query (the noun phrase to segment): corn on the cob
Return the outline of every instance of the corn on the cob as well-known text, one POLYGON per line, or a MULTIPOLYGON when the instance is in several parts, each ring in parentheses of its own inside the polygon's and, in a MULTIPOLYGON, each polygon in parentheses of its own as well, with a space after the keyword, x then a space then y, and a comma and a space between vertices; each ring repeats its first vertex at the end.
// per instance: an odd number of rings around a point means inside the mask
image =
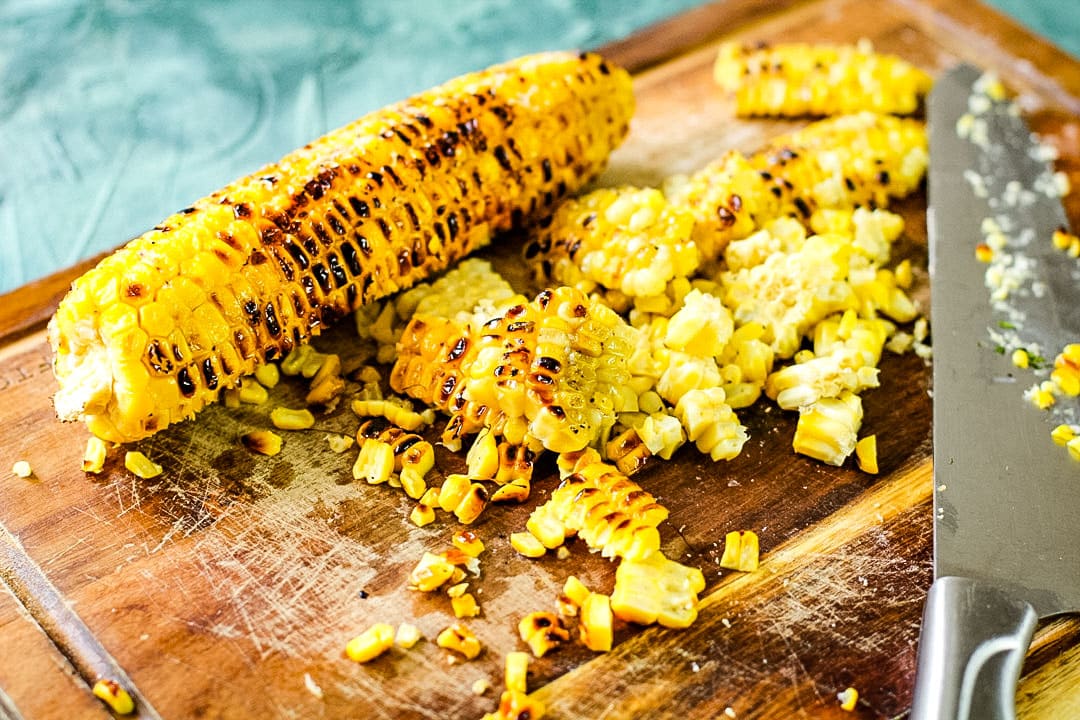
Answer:
POLYGON ((627 187, 601 188, 581 197, 563 201, 549 222, 545 222, 526 246, 525 257, 532 265, 539 282, 571 285, 589 293, 598 287, 617 290, 629 297, 659 295, 671 278, 691 275, 698 265, 697 249, 692 241, 693 217, 687 210, 670 205, 659 190, 627 187))
POLYGON ((913 113, 932 85, 932 76, 895 55, 875 53, 867 44, 844 45, 788 43, 771 46, 730 42, 721 45, 714 67, 714 79, 722 89, 735 95, 737 114, 741 116, 783 116, 787 117, 833 115, 867 110, 900 115, 913 113))
POLYGON ((92 433, 112 441, 134 441, 190 416, 260 364, 279 358, 333 321, 364 303, 409 285, 453 263, 500 232, 553 208, 559 199, 596 175, 627 131, 633 103, 630 75, 593 54, 551 53, 531 56, 469 75, 369 115, 204 198, 136 239, 76 281, 51 322, 49 334, 60 389, 54 400, 61 419, 85 419, 92 433))

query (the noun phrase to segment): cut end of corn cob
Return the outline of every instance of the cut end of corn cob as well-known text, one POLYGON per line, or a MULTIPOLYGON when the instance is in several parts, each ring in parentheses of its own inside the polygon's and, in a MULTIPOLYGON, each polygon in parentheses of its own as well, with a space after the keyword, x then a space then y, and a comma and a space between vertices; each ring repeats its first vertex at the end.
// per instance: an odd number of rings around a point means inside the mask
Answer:
POLYGON ((463 76, 430 91, 372 113, 199 200, 125 246, 75 282, 50 322, 49 333, 60 390, 53 400, 61 420, 85 420, 92 434, 117 443, 138 440, 192 415, 263 363, 275 361, 363 303, 388 295, 449 266, 489 240, 493 233, 510 229, 552 209, 557 201, 597 175, 627 132, 634 102, 629 74, 591 53, 542 53, 463 76))

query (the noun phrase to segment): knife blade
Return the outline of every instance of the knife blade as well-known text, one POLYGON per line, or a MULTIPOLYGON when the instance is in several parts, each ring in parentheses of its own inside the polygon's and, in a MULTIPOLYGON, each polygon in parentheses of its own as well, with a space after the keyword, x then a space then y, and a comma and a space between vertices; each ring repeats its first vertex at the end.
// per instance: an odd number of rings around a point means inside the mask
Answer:
POLYGON ((927 105, 930 154, 928 215, 933 339, 934 582, 927 597, 920 639, 912 720, 1014 718, 1016 682, 1038 618, 1080 610, 1080 466, 1050 439, 1051 428, 1076 414, 1062 403, 1049 413, 1024 400, 1025 390, 1044 376, 1014 367, 1009 350, 1022 346, 1052 359, 1068 343, 1080 340, 1080 272, 1076 261, 1052 247, 1052 232, 1067 223, 1046 154, 1011 103, 991 100, 981 88, 982 70, 962 64, 937 79, 927 105), (987 282, 988 265, 976 259, 976 247, 990 236, 997 245, 990 267, 996 282, 987 282))

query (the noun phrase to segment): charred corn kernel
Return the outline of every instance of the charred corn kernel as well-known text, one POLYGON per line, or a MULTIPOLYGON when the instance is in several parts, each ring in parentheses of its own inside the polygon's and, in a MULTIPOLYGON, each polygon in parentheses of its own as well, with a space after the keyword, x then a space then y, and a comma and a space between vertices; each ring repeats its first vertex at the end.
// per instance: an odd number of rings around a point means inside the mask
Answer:
POLYGON ((477 557, 483 552, 485 548, 484 544, 476 534, 470 530, 461 530, 454 533, 451 539, 452 545, 457 548, 470 557, 477 557))
POLYGON ((274 456, 280 453, 283 443, 282 437, 268 430, 257 430, 242 435, 240 439, 242 444, 250 451, 259 454, 269 456, 274 456))
POLYGON ((732 531, 725 534, 725 546, 719 565, 723 567, 744 572, 752 572, 757 570, 759 561, 759 543, 758 536, 752 531, 732 531))
POLYGON ((400 623, 394 635, 394 644, 404 649, 410 649, 416 645, 422 637, 421 632, 417 626, 409 623, 400 623))
POLYGON ((411 571, 409 581, 412 588, 422 592, 431 592, 437 589, 450 579, 454 572, 455 566, 447 560, 445 556, 432 553, 425 552, 416 567, 411 571))
POLYGON ((600 188, 580 197, 564 201, 556 210, 551 220, 526 244, 525 255, 540 283, 569 285, 590 293, 598 287, 616 290, 626 297, 646 297, 662 294, 669 281, 691 275, 698 266, 698 250, 692 241, 693 217, 687 210, 671 206, 658 190, 626 186, 617 188, 600 188))
POLYGON ((512 481, 498 488, 491 496, 491 501, 496 503, 511 502, 516 502, 521 503, 528 499, 530 492, 530 484, 526 481, 512 481))
POLYGON ((644 467, 652 453, 634 428, 630 428, 610 440, 605 446, 605 454, 607 459, 614 464, 617 470, 627 476, 633 475, 644 467))
POLYGON ((502 441, 498 446, 498 467, 494 479, 499 485, 514 484, 525 487, 527 493, 530 486, 536 453, 526 446, 502 441))
POLYGON ((98 679, 92 689, 93 694, 104 702, 116 713, 120 715, 129 715, 135 711, 134 701, 128 691, 113 679, 98 679))
POLYGON ((258 382, 268 389, 274 388, 280 382, 280 374, 278 366, 274 363, 265 363, 255 368, 254 372, 254 376, 258 382))
POLYGON ((682 396, 673 411, 685 430, 689 440, 695 442, 699 451, 710 456, 715 461, 732 459, 738 455, 749 437, 745 426, 741 425, 732 408, 727 404, 724 390, 720 386, 703 390, 691 390, 682 396))
POLYGON ((850 712, 855 710, 857 706, 859 695, 857 690, 851 686, 836 695, 840 704, 841 709, 850 712))
POLYGON ((328 433, 325 437, 330 448, 333 452, 341 454, 351 448, 355 442, 353 438, 349 436, 336 434, 332 433, 328 433))
POLYGON ((863 471, 872 474, 877 474, 879 470, 878 465, 876 435, 869 435, 860 439, 856 444, 855 449, 856 459, 859 466, 863 471))
POLYGON ((292 430, 299 430, 308 429, 314 426, 315 421, 314 417, 310 411, 306 409, 293 409, 279 406, 270 411, 270 419, 272 424, 279 429, 292 430))
POLYGON ((455 623, 441 632, 437 637, 436 642, 439 647, 445 648, 459 653, 470 660, 478 656, 481 650, 481 645, 477 637, 463 623, 455 623))
POLYGON ((12 467, 12 471, 17 477, 24 478, 28 478, 32 476, 33 472, 29 462, 23 460, 19 460, 14 463, 12 467))
POLYGON ((494 713, 486 713, 481 720, 538 720, 543 717, 546 711, 546 706, 540 701, 527 695, 523 692, 507 690, 501 694, 498 710, 494 713))
POLYGON ((474 522, 488 505, 490 498, 489 494, 484 486, 478 483, 471 483, 466 493, 459 503, 454 507, 453 512, 458 521, 467 525, 474 522))
POLYGON ((350 660, 360 663, 366 663, 380 656, 394 645, 395 631, 392 625, 385 623, 376 623, 347 643, 345 651, 350 660))
POLYGON ((107 456, 107 447, 105 442, 95 436, 91 436, 87 441, 82 464, 83 471, 96 474, 102 472, 107 456))
POLYGON ((594 451, 579 458, 572 473, 564 478, 546 503, 536 508, 530 516, 529 527, 545 536, 536 540, 542 547, 550 542, 553 548, 560 535, 564 537, 577 533, 593 550, 599 550, 604 557, 645 558, 658 550, 660 541, 657 527, 668 515, 667 509, 655 502, 654 497, 612 466, 601 461, 594 451))
POLYGON ((534 655, 539 658, 569 640, 569 632, 562 626, 560 618, 554 613, 543 611, 539 611, 528 614, 519 621, 518 630, 520 638, 528 644, 534 655))
POLYGON ((622 561, 616 571, 615 587, 610 599, 611 609, 615 616, 623 620, 645 625, 658 623, 666 627, 687 628, 697 617, 698 595, 705 587, 704 577, 699 569, 688 567, 667 558, 661 553, 657 552, 644 561, 622 561))
POLYGON ((515 532, 510 535, 510 542, 512 547, 520 554, 526 557, 533 558, 539 558, 546 554, 547 548, 533 535, 529 532, 515 532))
POLYGON ((505 664, 504 679, 506 690, 523 694, 527 692, 527 677, 530 658, 528 653, 519 651, 512 651, 506 654, 505 664))
POLYGON ((475 617, 479 615, 480 611, 480 607, 475 598, 471 593, 465 592, 459 596, 451 598, 451 606, 455 617, 460 618, 475 617))
POLYGON ((987 243, 978 243, 975 248, 975 257, 979 262, 990 263, 994 260, 994 251, 987 243))
POLYGON ((238 394, 238 398, 241 403, 254 404, 256 405, 264 403, 270 398, 266 387, 256 381, 246 377, 240 380, 241 383, 238 394))
POLYGON ((847 45, 784 43, 772 46, 752 45, 730 42, 721 45, 714 67, 714 80, 725 91, 735 95, 737 115, 746 116, 758 115, 795 117, 809 115, 832 115, 865 110, 902 115, 915 112, 933 83, 930 75, 897 56, 877 53, 865 45, 847 45))
POLYGON ((422 503, 418 503, 410 513, 409 520, 418 527, 423 527, 432 523, 436 519, 433 507, 426 505, 422 503))
POLYGON ((95 435, 117 443, 137 440, 195 413, 218 396, 218 390, 318 333, 328 322, 449 266, 499 233, 548 213, 557 201, 596 176, 627 132, 634 101, 629 74, 591 53, 547 53, 530 56, 458 78, 437 88, 368 115, 209 195, 131 242, 75 282, 58 309, 49 332, 60 389, 55 399, 58 414, 66 419, 84 418, 95 435))
POLYGON ((443 483, 438 492, 439 506, 442 510, 449 512, 453 512, 458 505, 465 499, 469 492, 472 483, 467 475, 459 474, 451 474, 446 476, 443 483))
POLYGON ((844 390, 837 398, 822 398, 808 406, 801 408, 792 447, 797 452, 835 466, 841 465, 854 449, 862 419, 862 406, 860 397, 844 390))
POLYGON ((610 598, 606 595, 590 592, 581 605, 580 618, 580 637, 583 644, 591 650, 599 652, 607 652, 611 650, 613 639, 613 617, 610 604, 610 598))
POLYGON ((485 430, 480 432, 476 437, 466 456, 467 472, 470 477, 484 479, 490 479, 494 478, 499 468, 500 462, 497 440, 493 432, 485 430))
POLYGON ((146 455, 139 451, 127 451, 124 462, 126 469, 142 479, 150 479, 160 475, 163 471, 163 467, 151 461, 146 455))
POLYGON ((387 443, 372 439, 366 439, 362 445, 352 470, 353 477, 357 480, 365 480, 370 484, 379 484, 389 481, 394 471, 394 459, 393 448, 387 443))

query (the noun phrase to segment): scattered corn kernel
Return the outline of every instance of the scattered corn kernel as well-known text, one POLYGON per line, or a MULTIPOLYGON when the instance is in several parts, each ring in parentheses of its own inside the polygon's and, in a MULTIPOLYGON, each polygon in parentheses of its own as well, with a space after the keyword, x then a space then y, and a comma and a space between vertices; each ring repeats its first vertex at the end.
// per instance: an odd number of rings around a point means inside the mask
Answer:
POLYGON ((1056 444, 1064 446, 1070 441, 1074 439, 1077 435, 1077 427, 1072 425, 1064 424, 1060 424, 1051 431, 1051 437, 1056 444))
POLYGON ((580 617, 580 636, 583 644, 591 650, 599 652, 607 652, 611 650, 613 639, 613 617, 610 605, 610 598, 606 595, 590 592, 581 606, 580 617))
POLYGON ((528 653, 520 651, 512 651, 507 654, 505 662, 505 685, 507 690, 522 693, 527 693, 527 676, 530 657, 528 653))
POLYGON ((407 623, 401 623, 397 629, 394 638, 394 644, 405 649, 409 649, 416 645, 423 636, 417 626, 407 623))
POLYGON ((843 710, 851 712, 855 710, 858 700, 858 691, 852 687, 848 687, 837 696, 843 710))
POLYGON ((501 695, 498 710, 494 713, 486 713, 481 720, 540 720, 546 712, 546 706, 540 701, 524 693, 506 689, 501 695))
POLYGON ((284 407, 275 407, 270 414, 270 419, 273 425, 279 429, 294 430, 308 429, 314 426, 315 421, 314 417, 310 411, 306 409, 292 409, 284 407))
POLYGON ((510 536, 511 545, 517 552, 526 557, 533 558, 538 558, 543 556, 547 549, 531 532, 514 532, 510 536))
POLYGON ((987 243, 980 243, 976 245, 975 254, 977 260, 984 263, 989 263, 993 261, 994 255, 993 249, 987 243))
POLYGON ((352 447, 355 441, 351 436, 332 433, 328 433, 325 437, 331 450, 336 453, 342 453, 352 447))
POLYGON ((393 646, 395 637, 395 630, 389 623, 376 623, 359 635, 350 640, 346 646, 345 652, 349 659, 359 663, 364 663, 377 658, 393 646))
POLYGON ((470 530, 462 530, 455 533, 451 539, 452 545, 457 548, 470 557, 477 557, 483 552, 485 548, 484 544, 476 534, 470 530))
POLYGON ((129 692, 112 679, 100 679, 94 685, 92 691, 95 696, 102 700, 116 713, 120 715, 132 714, 136 708, 134 702, 129 692))
POLYGON ((418 527, 423 527, 432 523, 436 519, 434 509, 430 506, 419 503, 413 509, 410 514, 410 521, 418 527))
POLYGON ((238 394, 238 399, 242 403, 259 405, 267 401, 269 397, 266 387, 251 379, 246 377, 241 379, 241 385, 238 394))
POLYGON ((569 640, 569 633, 561 624, 559 617, 554 613, 542 611, 527 614, 518 624, 519 635, 529 646, 535 656, 539 658, 569 640))
POLYGON ((879 471, 877 453, 876 435, 872 434, 862 438, 856 443, 855 452, 858 465, 865 472, 876 475, 879 471))
POLYGON ((21 478, 29 478, 33 473, 30 463, 24 460, 20 460, 15 462, 12 467, 12 472, 17 476, 21 478))
POLYGON ((373 439, 369 439, 364 441, 351 472, 356 480, 364 479, 370 484, 380 484, 388 481, 393 473, 395 465, 393 449, 390 444, 373 439))
POLYGON ((268 456, 275 456, 280 452, 283 444, 282 438, 278 435, 268 430, 256 430, 245 434, 240 437, 241 442, 246 448, 252 452, 268 456))
POLYGON ((409 580, 411 587, 422 592, 431 592, 443 585, 453 574, 455 567, 442 555, 437 555, 426 551, 417 566, 412 570, 409 580))
POLYGON ((697 618, 698 594, 705 588, 704 577, 700 570, 686 566, 667 558, 660 552, 656 552, 644 560, 633 561, 624 559, 617 568, 615 585, 610 602, 613 614, 623 620, 645 625, 649 625, 657 622, 665 627, 680 628, 688 627, 697 618))
POLYGON ((255 379, 266 388, 273 388, 280 382, 280 372, 276 363, 265 363, 257 367, 254 372, 255 379))
POLYGON ((1018 368, 1025 369, 1029 367, 1030 363, 1030 357, 1028 351, 1022 348, 1016 348, 1011 355, 1011 360, 1014 366, 1018 368))
POLYGON ((467 659, 471 660, 478 656, 481 650, 481 646, 477 637, 463 623, 455 623, 441 632, 437 637, 436 642, 438 646, 458 652, 467 659))
POLYGON ((564 584, 563 593, 570 601, 580 608, 584 603, 590 592, 586 586, 575 576, 571 575, 567 579, 564 584))
POLYGON ((752 572, 757 570, 759 562, 759 545, 758 536, 752 531, 733 531, 726 534, 724 551, 720 563, 721 567, 746 572, 752 572))
POLYGON ((1066 447, 1072 459, 1080 461, 1080 437, 1069 440, 1066 444, 1066 447))
POLYGON ((474 617, 480 614, 480 607, 475 598, 471 593, 465 592, 459 596, 451 598, 451 606, 455 617, 460 618, 474 617))
POLYGON ((472 683, 471 690, 474 695, 481 696, 485 694, 491 687, 490 682, 484 678, 479 678, 472 683))
POLYGON ((139 451, 128 451, 125 455, 124 465, 130 472, 143 479, 150 479, 161 474, 163 470, 163 467, 151 461, 146 455, 139 451))
POLYGON ((105 442, 101 439, 95 436, 91 436, 88 440, 84 454, 82 466, 84 472, 95 473, 100 473, 103 469, 107 454, 107 447, 105 442))

